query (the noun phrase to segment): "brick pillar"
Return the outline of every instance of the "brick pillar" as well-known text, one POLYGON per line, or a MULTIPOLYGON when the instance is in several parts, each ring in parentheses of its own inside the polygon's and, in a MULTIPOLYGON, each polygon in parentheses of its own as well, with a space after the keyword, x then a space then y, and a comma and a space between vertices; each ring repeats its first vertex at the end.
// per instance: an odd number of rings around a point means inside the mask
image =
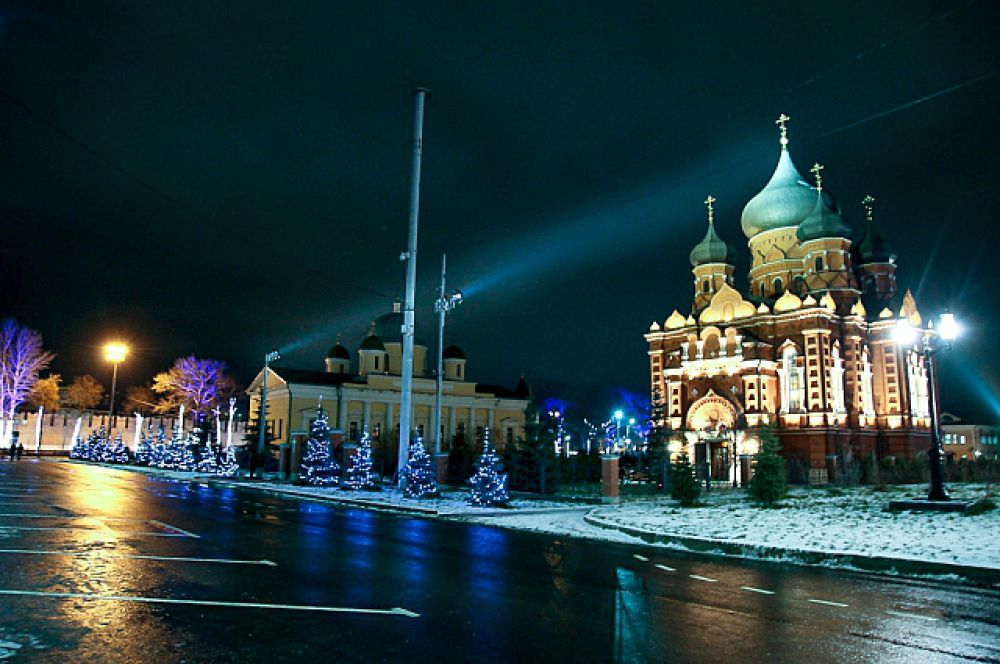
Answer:
POLYGON ((603 503, 615 503, 619 502, 619 456, 610 454, 601 456, 601 499, 603 503))
POLYGON ((442 484, 446 483, 448 470, 448 459, 449 455, 445 453, 434 454, 434 456, 436 467, 436 480, 438 484, 442 484))

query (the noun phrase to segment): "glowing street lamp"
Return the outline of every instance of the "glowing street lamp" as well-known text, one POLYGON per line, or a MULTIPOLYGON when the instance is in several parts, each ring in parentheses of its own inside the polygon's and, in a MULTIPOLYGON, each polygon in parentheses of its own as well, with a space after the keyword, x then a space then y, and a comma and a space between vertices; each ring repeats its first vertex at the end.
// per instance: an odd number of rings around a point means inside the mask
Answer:
POLYGON ((128 352, 128 346, 121 342, 109 342, 104 347, 104 353, 105 359, 113 364, 113 376, 109 407, 109 419, 108 424, 110 433, 111 421, 114 415, 114 406, 118 368, 119 364, 125 360, 128 352))
POLYGON ((946 501, 951 500, 943 486, 943 462, 944 456, 939 426, 939 397, 937 381, 934 366, 934 357, 941 348, 950 349, 953 340, 960 335, 960 327, 952 313, 946 312, 941 315, 936 331, 931 324, 927 330, 916 329, 905 316, 898 320, 893 333, 893 340, 899 345, 905 347, 912 346, 922 354, 925 360, 930 401, 929 405, 931 442, 928 457, 930 468, 931 487, 928 497, 928 501, 946 501), (936 336, 944 342, 944 346, 939 346, 931 341, 936 336))
MULTIPOLYGON (((266 418, 267 408, 267 383, 270 363, 280 359, 280 352, 276 349, 264 355, 264 367, 262 376, 261 391, 261 399, 258 422, 259 429, 258 452, 262 461, 267 450, 266 430, 267 422, 266 418)), ((250 476, 253 477, 253 464, 251 464, 250 476)), ((263 463, 261 475, 263 477, 263 463)))
POLYGON ((463 302, 464 297, 461 291, 453 291, 450 295, 446 295, 446 255, 442 253, 441 278, 439 296, 434 303, 434 309, 438 316, 438 337, 435 403, 433 427, 433 446, 435 455, 442 454, 441 428, 442 410, 443 370, 443 353, 444 333, 447 314, 463 302))

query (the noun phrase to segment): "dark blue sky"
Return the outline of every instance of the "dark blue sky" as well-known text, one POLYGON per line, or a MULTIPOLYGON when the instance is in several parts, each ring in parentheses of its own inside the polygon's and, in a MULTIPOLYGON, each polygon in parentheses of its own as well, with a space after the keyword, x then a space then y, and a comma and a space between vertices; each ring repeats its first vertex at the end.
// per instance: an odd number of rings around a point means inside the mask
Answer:
POLYGON ((875 194, 877 222, 898 250, 901 286, 912 288, 925 314, 951 306, 971 330, 943 365, 945 406, 999 415, 1000 363, 992 352, 1000 310, 995 273, 1000 143, 994 116, 1000 103, 998 12, 993 2, 677 3, 634 1, 599 3, 346 2, 229 3, 11 3, 0 8, 0 214, 3 221, 2 312, 42 330, 63 374, 108 373, 95 350, 109 335, 126 335, 139 352, 122 371, 124 383, 142 382, 184 353, 226 359, 245 377, 268 348, 281 346, 289 364, 317 368, 339 331, 352 347, 404 286, 398 255, 405 245, 413 87, 433 90, 427 106, 418 293, 427 327, 441 251, 448 251, 452 283, 471 292, 466 304, 452 316, 449 338, 466 348, 471 379, 512 385, 523 372, 539 387, 582 404, 602 402, 601 388, 647 389, 647 360, 642 335, 651 321, 691 305, 688 251, 704 232, 703 199, 715 195, 719 234, 739 248, 737 274, 744 284, 749 258, 738 224, 741 208, 767 181, 778 155, 774 117, 790 114, 791 153, 803 173, 815 160, 826 164, 824 185, 840 200, 849 222, 860 223, 862 195, 875 194))

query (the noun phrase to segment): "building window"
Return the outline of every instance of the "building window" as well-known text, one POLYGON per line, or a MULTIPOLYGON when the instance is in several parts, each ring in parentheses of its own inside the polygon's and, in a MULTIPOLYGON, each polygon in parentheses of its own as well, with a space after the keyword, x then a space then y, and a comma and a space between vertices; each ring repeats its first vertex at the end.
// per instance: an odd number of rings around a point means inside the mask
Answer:
POLYGON ((514 427, 506 427, 506 445, 514 445, 514 427))
POLYGON ((374 368, 375 370, 379 370, 379 357, 376 355, 374 358, 374 368))
POLYGON ((780 297, 783 293, 783 282, 781 278, 776 278, 773 282, 773 293, 774 297, 780 297))
POLYGON ((823 271, 823 258, 820 256, 815 258, 815 270, 818 272, 823 271))
POLYGON ((349 425, 349 438, 352 440, 358 440, 358 421, 351 421, 349 425))
POLYGON ((702 289, 703 293, 708 293, 710 288, 710 284, 708 280, 703 281, 703 285, 702 289))

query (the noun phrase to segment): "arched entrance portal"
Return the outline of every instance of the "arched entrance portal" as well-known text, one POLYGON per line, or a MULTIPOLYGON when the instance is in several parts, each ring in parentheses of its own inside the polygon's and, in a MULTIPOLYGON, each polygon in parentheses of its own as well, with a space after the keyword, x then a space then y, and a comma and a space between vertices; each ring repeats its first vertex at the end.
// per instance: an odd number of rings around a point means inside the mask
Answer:
POLYGON ((732 482, 731 472, 735 472, 734 457, 735 431, 738 419, 738 413, 733 403, 712 390, 689 407, 686 419, 687 429, 698 436, 693 448, 693 459, 698 479, 707 483, 709 479, 714 482, 732 482))

